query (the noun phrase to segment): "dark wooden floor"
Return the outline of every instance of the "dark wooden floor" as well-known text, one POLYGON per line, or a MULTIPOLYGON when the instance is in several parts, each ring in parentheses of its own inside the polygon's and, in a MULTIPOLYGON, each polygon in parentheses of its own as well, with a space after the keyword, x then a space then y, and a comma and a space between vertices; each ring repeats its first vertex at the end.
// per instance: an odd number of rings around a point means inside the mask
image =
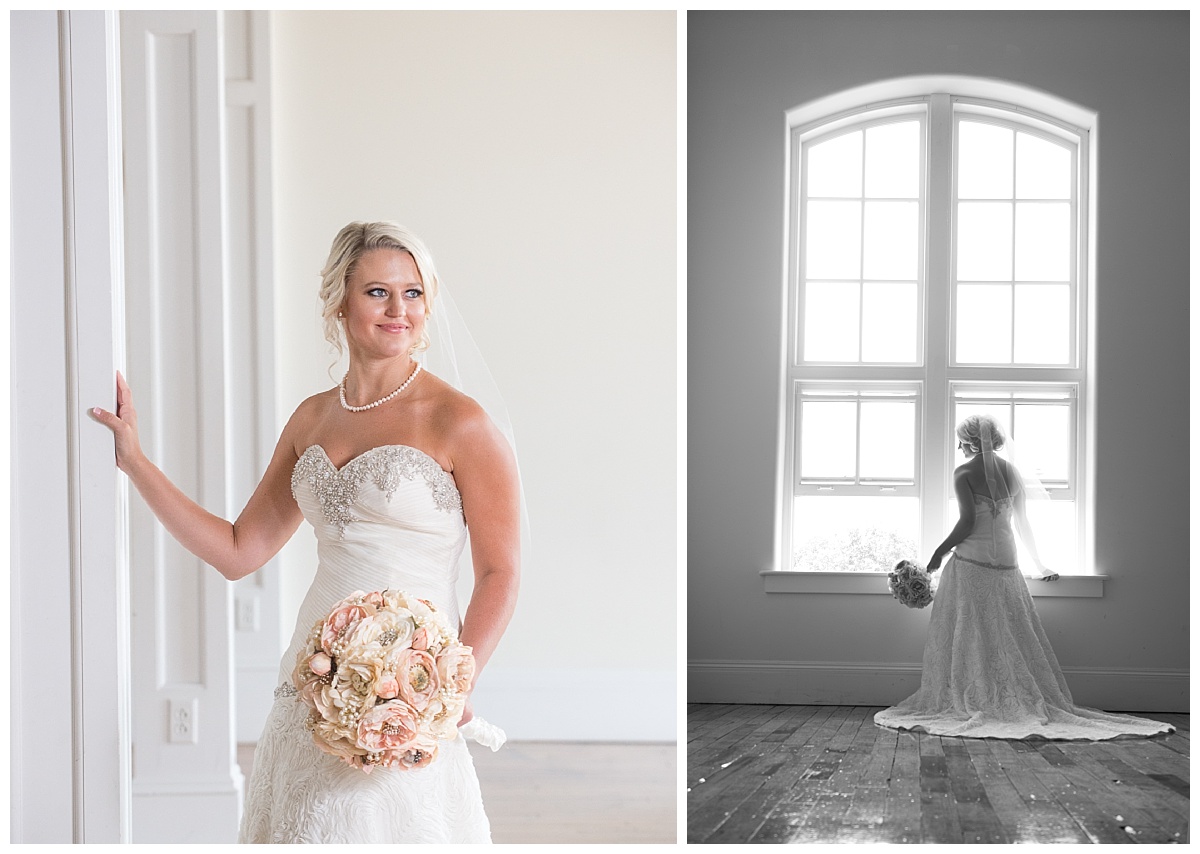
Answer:
POLYGON ((790 842, 999 843, 1028 842, 1101 843, 1183 843, 1189 838, 1189 715, 1137 713, 1175 725, 1177 732, 1148 738, 1093 742, 956 738, 889 730, 873 724, 874 707, 688 704, 688 843, 790 842))

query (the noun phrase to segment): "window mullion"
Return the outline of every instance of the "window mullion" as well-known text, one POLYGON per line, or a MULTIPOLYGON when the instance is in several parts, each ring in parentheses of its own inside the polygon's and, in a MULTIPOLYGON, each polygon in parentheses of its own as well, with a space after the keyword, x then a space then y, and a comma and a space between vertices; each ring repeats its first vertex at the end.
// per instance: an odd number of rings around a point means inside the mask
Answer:
POLYGON ((931 96, 928 130, 927 241, 925 328, 926 350, 920 457, 922 554, 931 552, 945 535, 945 507, 949 498, 950 471, 948 465, 950 448, 947 437, 951 431, 947 366, 950 360, 951 288, 954 257, 952 240, 953 228, 953 133, 951 100, 949 95, 939 94, 931 96))

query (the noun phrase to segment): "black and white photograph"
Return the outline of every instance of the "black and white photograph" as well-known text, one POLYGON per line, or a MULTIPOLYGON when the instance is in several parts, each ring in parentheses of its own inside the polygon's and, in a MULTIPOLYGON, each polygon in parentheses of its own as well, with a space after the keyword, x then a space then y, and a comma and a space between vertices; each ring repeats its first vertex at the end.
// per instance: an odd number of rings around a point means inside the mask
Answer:
POLYGON ((689 12, 687 45, 688 361, 686 836, 687 843, 1189 843, 1189 13, 1185 11, 946 11, 689 12))

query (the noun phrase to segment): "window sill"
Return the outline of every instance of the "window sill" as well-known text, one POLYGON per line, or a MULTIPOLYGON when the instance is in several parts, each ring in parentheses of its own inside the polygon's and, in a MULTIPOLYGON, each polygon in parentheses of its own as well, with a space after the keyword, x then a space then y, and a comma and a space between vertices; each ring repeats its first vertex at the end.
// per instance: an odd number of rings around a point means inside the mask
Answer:
MULTIPOLYGON (((887 582, 887 573, 851 572, 809 572, 765 570, 759 573, 763 577, 765 593, 818 593, 891 595, 887 582)), ((1062 597, 1103 598, 1105 575, 1063 575, 1057 582, 1047 582, 1026 578, 1027 586, 1034 597, 1062 597)))

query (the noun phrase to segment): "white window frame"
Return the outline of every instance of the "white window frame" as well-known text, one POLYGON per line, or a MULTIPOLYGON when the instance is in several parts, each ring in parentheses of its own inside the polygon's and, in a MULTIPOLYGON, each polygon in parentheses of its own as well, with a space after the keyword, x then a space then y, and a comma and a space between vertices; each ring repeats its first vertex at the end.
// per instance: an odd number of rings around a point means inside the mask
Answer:
MULTIPOLYGON (((1016 87, 961 78, 960 93, 948 94, 938 83, 945 79, 932 80, 926 93, 879 99, 864 98, 849 106, 853 93, 792 111, 788 116, 785 225, 785 277, 776 547, 774 565, 763 573, 767 592, 853 592, 886 593, 886 573, 811 573, 792 570, 793 500, 797 493, 798 401, 801 390, 822 383, 851 388, 888 382, 919 386, 918 425, 943 427, 917 446, 917 486, 922 508, 921 552, 925 554, 943 540, 953 521, 937 510, 949 506, 954 458, 953 415, 954 387, 996 385, 1012 391, 1046 386, 1072 389, 1073 453, 1069 495, 1076 501, 1080 575, 1031 589, 1042 595, 1101 596, 1103 576, 1093 575, 1094 507, 1091 475, 1094 465, 1091 389, 1094 378, 1094 359, 1090 338, 1094 325, 1089 312, 1094 214, 1091 115, 1074 107, 1051 98, 1016 87), (1073 228, 1077 243, 1070 274, 1073 315, 1070 363, 1064 366, 954 364, 952 359, 955 329, 953 306, 956 265, 953 250, 956 204, 955 148, 959 116, 983 119, 1073 144, 1073 228), (805 144, 857 127, 865 128, 896 115, 922 113, 921 249, 919 256, 919 365, 803 363, 802 348, 804 158, 805 144)), ((864 87, 859 93, 880 93, 920 87, 920 79, 864 87)))

